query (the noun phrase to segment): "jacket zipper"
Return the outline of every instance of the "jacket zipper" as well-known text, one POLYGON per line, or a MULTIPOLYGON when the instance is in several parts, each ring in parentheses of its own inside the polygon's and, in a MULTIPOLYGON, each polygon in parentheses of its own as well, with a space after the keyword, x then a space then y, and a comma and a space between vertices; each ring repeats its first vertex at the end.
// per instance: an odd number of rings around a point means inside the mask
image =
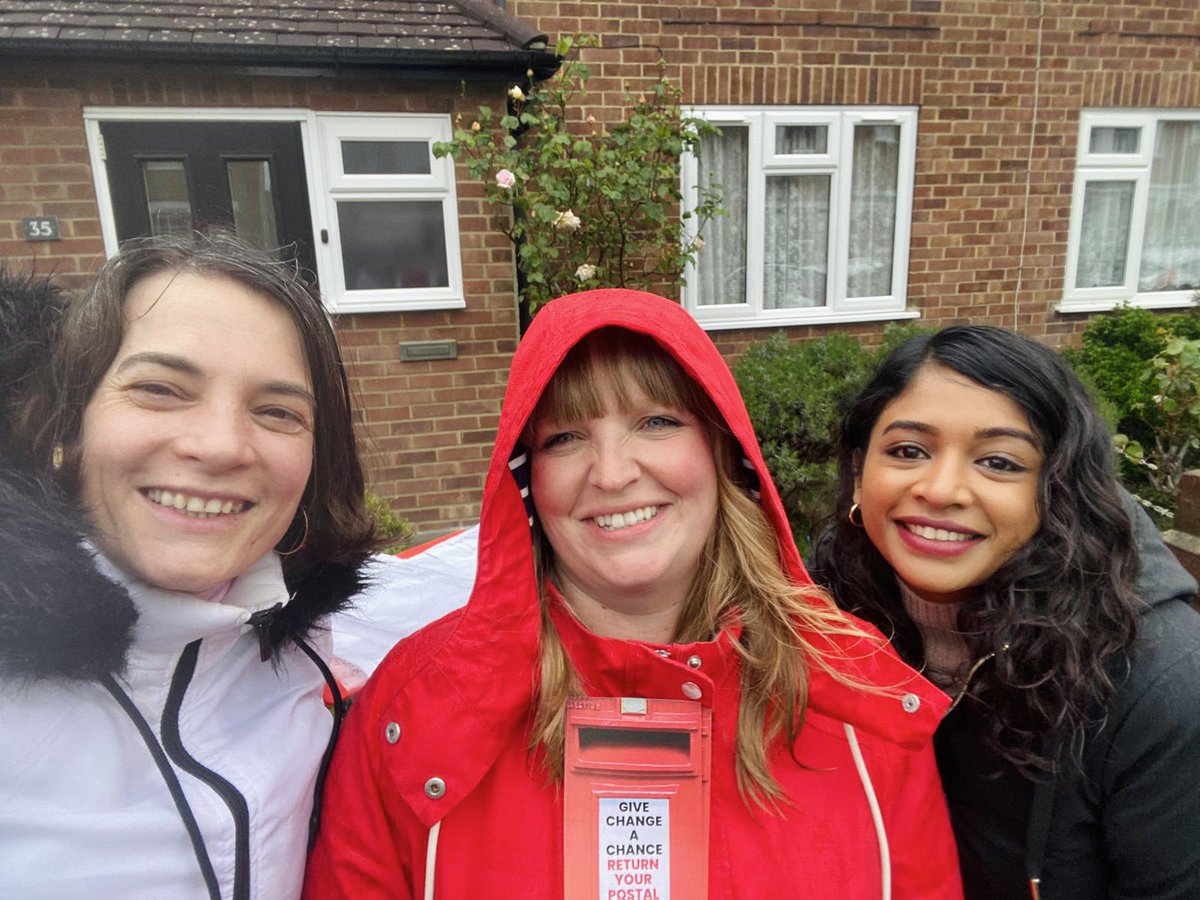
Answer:
MULTIPOLYGON (((996 651, 992 651, 975 661, 967 673, 964 679, 961 687, 948 708, 945 715, 949 715, 961 701, 964 697, 974 676, 981 667, 996 656, 996 651)), ((1006 652, 1010 646, 1006 643, 1001 648, 1001 652, 1006 652)))
POLYGON ((182 653, 173 675, 162 719, 162 741, 164 750, 176 766, 204 783, 218 795, 230 810, 235 829, 235 858, 232 900, 250 900, 249 821, 248 803, 238 789, 222 776, 208 768, 191 756, 183 744, 179 728, 179 714, 186 691, 194 675, 201 643, 199 638, 187 645, 182 653))
POLYGON ((99 675, 101 683, 131 720, 149 751, 166 785, 187 832, 209 895, 210 900, 221 900, 220 889, 203 837, 179 780, 154 732, 136 705, 111 674, 106 672, 99 675))
MULTIPOLYGON (((1052 776, 1048 781, 1035 782, 1032 804, 1026 827, 1026 841, 1025 862, 1031 900, 1041 900, 1041 877, 1052 813, 1052 806, 1056 783, 1052 776)), ((969 670, 961 688, 947 710, 946 715, 953 711, 965 695, 974 676, 980 667, 997 655, 995 650, 975 661, 969 670)), ((1007 652, 1010 644, 1004 643, 999 652, 1007 652)))

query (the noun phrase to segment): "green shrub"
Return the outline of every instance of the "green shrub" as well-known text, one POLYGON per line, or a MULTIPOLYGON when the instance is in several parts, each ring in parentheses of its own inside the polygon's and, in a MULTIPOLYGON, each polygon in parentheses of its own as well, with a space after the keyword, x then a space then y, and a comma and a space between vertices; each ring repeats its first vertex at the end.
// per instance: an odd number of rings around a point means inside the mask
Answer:
POLYGON ((1128 418, 1150 402, 1155 390, 1146 377, 1150 361, 1167 346, 1169 335, 1190 339, 1200 338, 1200 315, 1193 313, 1158 315, 1148 310, 1123 306, 1093 318, 1082 334, 1080 348, 1064 350, 1064 356, 1076 371, 1098 390, 1117 412, 1119 426, 1123 429, 1133 427, 1136 421, 1128 418))
POLYGON ((1154 490, 1171 501, 1175 498, 1181 478, 1200 450, 1200 340, 1172 337, 1165 348, 1155 356, 1145 377, 1155 391, 1152 398, 1153 408, 1162 422, 1155 428, 1153 445, 1146 447, 1122 434, 1116 435, 1115 442, 1128 460, 1141 466, 1140 470, 1154 490))
POLYGON ((807 545, 831 506, 836 488, 835 429, 842 410, 864 379, 868 362, 857 340, 846 335, 831 334, 809 342, 790 342, 784 332, 779 332, 748 349, 733 371, 756 429, 768 467, 778 487, 798 542, 807 545))
POLYGON ((381 549, 382 553, 395 554, 411 545, 415 532, 413 525, 406 519, 396 514, 385 500, 369 491, 366 494, 366 504, 369 512, 374 516, 376 524, 376 532, 380 539, 388 542, 387 546, 381 549))
POLYGON ((1122 438, 1121 447, 1135 450, 1122 461, 1122 477, 1132 491, 1165 508, 1175 505, 1170 486, 1174 480, 1156 474, 1154 453, 1170 455, 1169 469, 1200 464, 1200 453, 1180 431, 1179 419, 1162 404, 1162 384, 1160 379, 1166 351, 1173 340, 1192 341, 1200 339, 1200 311, 1194 309, 1185 313, 1159 315, 1144 309, 1123 306, 1093 318, 1081 336, 1081 347, 1064 351, 1064 356, 1083 381, 1098 393, 1100 409, 1122 438), (1143 465, 1143 451, 1153 466, 1143 465))
POLYGON ((913 326, 888 326, 879 347, 865 350, 855 338, 835 332, 810 341, 792 342, 782 330, 748 349, 733 370, 762 447, 765 461, 780 492, 796 540, 804 552, 832 510, 836 497, 836 430, 847 405, 854 399, 883 355, 925 329, 913 326))

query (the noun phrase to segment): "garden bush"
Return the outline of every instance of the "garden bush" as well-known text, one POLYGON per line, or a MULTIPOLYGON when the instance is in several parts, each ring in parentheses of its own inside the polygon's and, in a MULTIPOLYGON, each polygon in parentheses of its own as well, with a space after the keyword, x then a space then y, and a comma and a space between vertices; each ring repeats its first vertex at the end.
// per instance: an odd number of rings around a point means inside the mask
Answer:
POLYGON ((1188 339, 1200 339, 1200 315, 1195 312, 1159 316, 1149 310, 1123 306, 1093 318, 1081 336, 1081 346, 1077 349, 1066 349, 1063 354, 1074 370, 1099 392, 1114 408, 1119 419, 1113 425, 1128 433, 1131 428, 1142 437, 1151 438, 1151 423, 1137 418, 1140 413, 1147 413, 1155 391, 1147 377, 1152 359, 1166 348, 1170 336, 1188 339))
POLYGON ((1102 407, 1120 438, 1117 445, 1127 451, 1121 466, 1122 478, 1134 493, 1162 508, 1174 507, 1173 489, 1179 471, 1200 464, 1200 452, 1195 444, 1194 422, 1200 419, 1188 419, 1187 387, 1193 387, 1187 366, 1189 342, 1200 340, 1200 310, 1161 316, 1148 310, 1124 306, 1093 318, 1082 334, 1080 348, 1064 350, 1064 356, 1084 382, 1096 390, 1102 407), (1175 374, 1182 364, 1185 378, 1175 374))
POLYGON ((922 330, 913 326, 886 328, 881 346, 865 350, 855 338, 834 332, 811 341, 791 342, 783 331, 749 348, 733 369, 763 450, 765 460, 780 493, 796 539, 803 553, 833 510, 836 493, 836 430, 845 408, 860 390, 883 354, 922 330))
POLYGON ((368 491, 366 495, 367 510, 374 516, 376 524, 376 535, 388 544, 379 551, 388 554, 394 554, 412 545, 415 530, 411 522, 395 513, 384 499, 368 491))

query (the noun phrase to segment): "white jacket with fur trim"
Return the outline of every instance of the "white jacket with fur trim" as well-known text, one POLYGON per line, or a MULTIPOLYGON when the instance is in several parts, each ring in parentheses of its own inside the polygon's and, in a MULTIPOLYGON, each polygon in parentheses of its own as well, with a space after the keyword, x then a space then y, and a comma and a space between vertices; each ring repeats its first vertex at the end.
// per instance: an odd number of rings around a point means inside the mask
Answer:
MULTIPOLYGON (((293 643, 263 663, 255 629, 248 624, 252 613, 288 601, 278 557, 272 552, 241 576, 219 604, 126 582, 138 616, 124 674, 113 678, 160 744, 194 815, 220 896, 286 900, 300 894, 315 779, 332 722, 322 700, 323 676, 293 643)), ((0 884, 0 896, 18 898, 121 898, 207 899, 210 895, 187 830, 166 783, 132 717, 99 680, 9 679, 0 682, 0 884)), ((101 559, 101 572, 116 577, 101 559)))

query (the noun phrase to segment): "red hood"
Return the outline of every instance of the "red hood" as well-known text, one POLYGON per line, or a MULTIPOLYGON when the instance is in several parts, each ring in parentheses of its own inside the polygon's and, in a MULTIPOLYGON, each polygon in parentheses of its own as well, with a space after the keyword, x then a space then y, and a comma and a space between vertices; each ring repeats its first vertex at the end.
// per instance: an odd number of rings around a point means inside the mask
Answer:
MULTIPOLYGON (((524 728, 537 671, 537 649, 540 615, 527 513, 508 462, 519 437, 544 388, 570 348, 594 330, 615 325, 651 336, 707 391, 758 474, 763 509, 779 537, 781 564, 797 584, 811 583, 791 535, 781 501, 766 468, 744 404, 728 366, 706 334, 680 305, 648 293, 606 288, 555 299, 537 315, 515 354, 507 388, 481 508, 477 577, 466 609, 403 642, 393 675, 395 712, 408 720, 428 723, 434 739, 406 741, 412 764, 398 789, 427 825, 439 820, 480 780, 515 729, 524 728), (422 773, 433 770, 447 772, 446 782, 460 788, 435 802, 424 796, 422 773)), ((844 640, 835 649, 846 659, 845 670, 860 680, 916 692, 925 701, 917 715, 905 714, 897 697, 849 689, 819 670, 812 673, 809 702, 812 709, 899 744, 916 747, 928 741, 948 702, 887 649, 844 640)))

